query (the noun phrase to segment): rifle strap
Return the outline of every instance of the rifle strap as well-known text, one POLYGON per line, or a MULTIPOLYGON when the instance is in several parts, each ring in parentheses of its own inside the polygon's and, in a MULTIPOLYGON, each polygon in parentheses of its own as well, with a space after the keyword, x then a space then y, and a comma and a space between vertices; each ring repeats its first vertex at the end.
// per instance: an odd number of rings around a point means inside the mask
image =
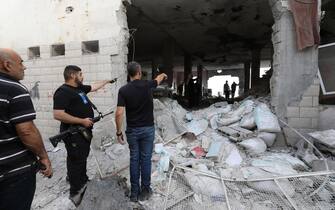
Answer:
MULTIPOLYGON (((88 97, 86 93, 84 93, 88 102, 93 109, 99 113, 99 115, 103 115, 102 114, 93 103, 88 97)), ((64 85, 60 87, 62 88, 61 89, 65 90, 69 92, 73 93, 77 95, 78 93, 78 92, 71 88, 65 85, 64 85)))

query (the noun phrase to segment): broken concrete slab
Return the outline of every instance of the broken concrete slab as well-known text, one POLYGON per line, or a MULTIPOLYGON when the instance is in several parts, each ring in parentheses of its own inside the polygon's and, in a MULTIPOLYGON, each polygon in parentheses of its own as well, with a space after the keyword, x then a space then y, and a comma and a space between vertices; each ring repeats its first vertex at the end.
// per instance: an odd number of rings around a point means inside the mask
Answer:
POLYGON ((318 141, 323 144, 335 149, 335 131, 334 129, 330 129, 328 130, 322 131, 318 131, 310 133, 308 134, 318 141))

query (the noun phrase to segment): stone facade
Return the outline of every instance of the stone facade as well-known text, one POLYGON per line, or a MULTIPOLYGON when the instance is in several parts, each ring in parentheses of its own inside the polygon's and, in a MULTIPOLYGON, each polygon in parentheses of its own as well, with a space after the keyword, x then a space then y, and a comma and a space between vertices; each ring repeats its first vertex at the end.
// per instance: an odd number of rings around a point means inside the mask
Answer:
MULTIPOLYGON (((20 40, 16 44, 14 39, 19 39, 19 35, 8 36, 1 40, 2 47, 7 47, 14 48, 21 56, 27 69, 25 73, 25 77, 22 82, 30 90, 37 115, 35 122, 45 140, 59 131, 59 122, 53 119, 53 95, 55 91, 60 85, 64 83, 63 73, 65 65, 77 65, 82 68, 84 77, 84 84, 91 84, 96 81, 118 78, 117 83, 105 85, 105 88, 89 95, 89 96, 101 112, 116 106, 117 94, 118 89, 126 83, 126 68, 128 49, 128 38, 129 36, 127 24, 126 10, 120 1, 98 3, 92 0, 78 1, 65 0, 67 1, 56 1, 46 3, 52 5, 52 13, 50 19, 54 16, 58 17, 64 15, 62 19, 52 27, 58 27, 63 31, 69 30, 69 35, 65 35, 61 32, 57 36, 51 37, 55 34, 49 27, 50 24, 44 28, 37 26, 29 25, 39 31, 33 31, 26 41, 20 40), (73 14, 69 14, 65 13, 65 8, 69 5, 73 5, 73 14), (63 47, 63 52, 55 52, 53 45, 57 44, 63 47), (93 48, 97 52, 90 52, 85 44, 86 43, 94 44, 93 48), (42 36, 37 41, 33 35, 37 33, 46 34, 42 36), (80 24, 86 23, 79 29, 74 25, 80 24), (30 47, 34 47, 33 53, 30 47), (81 17, 80 21, 76 17, 81 17)), ((45 12, 41 10, 41 14, 35 14, 35 18, 31 18, 37 20, 43 16, 45 12)), ((31 14, 37 12, 32 10, 23 12, 31 14)), ((40 0, 42 6, 45 0, 40 0)), ((14 7, 17 0, 12 2, 14 7)), ((30 33, 24 33, 28 36, 30 33)), ((29 20, 26 24, 30 24, 29 20)), ((11 32, 11 28, 7 29, 11 32)))

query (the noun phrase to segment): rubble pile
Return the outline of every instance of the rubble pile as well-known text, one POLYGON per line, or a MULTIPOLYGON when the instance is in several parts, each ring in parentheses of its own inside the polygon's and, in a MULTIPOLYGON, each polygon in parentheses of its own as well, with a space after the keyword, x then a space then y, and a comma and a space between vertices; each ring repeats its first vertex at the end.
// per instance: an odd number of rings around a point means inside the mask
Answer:
MULTIPOLYGON (((155 149, 153 157, 154 164, 152 176, 152 180, 156 194, 151 200, 143 203, 146 209, 159 209, 164 201, 167 191, 167 186, 170 186, 169 179, 173 166, 179 166, 191 170, 179 170, 177 176, 181 176, 180 180, 190 187, 191 194, 186 196, 194 197, 200 204, 199 197, 204 196, 225 199, 222 193, 222 182, 214 177, 230 180, 243 180, 264 179, 281 176, 294 175, 304 172, 310 172, 311 168, 296 156, 296 151, 291 148, 273 148, 277 135, 282 131, 277 118, 270 109, 266 98, 256 99, 248 98, 240 103, 230 104, 223 102, 217 103, 205 109, 189 112, 185 110, 174 101, 167 99, 154 101, 154 106, 157 137, 155 143, 155 149)), ((247 190, 258 192, 263 192, 279 194, 280 190, 273 181, 249 182, 247 190)), ((288 195, 294 194, 295 190, 288 180, 282 180, 281 184, 287 191, 288 195)), ((174 192, 176 199, 185 196, 184 192, 174 192)), ((258 206, 264 205, 255 200, 258 206)), ((314 159, 317 158, 310 150, 314 159)))
MULTIPOLYGON (((156 131, 155 146, 153 153, 152 183, 154 192, 153 196, 147 201, 141 203, 141 208, 154 210, 166 207, 172 208, 182 204, 184 200, 188 200, 188 207, 183 206, 174 209, 205 209, 226 209, 225 204, 227 193, 231 196, 229 200, 235 209, 272 209, 285 208, 286 201, 270 198, 274 195, 284 197, 277 184, 270 178, 284 176, 288 176, 311 171, 310 163, 319 159, 311 150, 306 150, 301 147, 296 151, 291 148, 278 148, 274 146, 281 131, 277 118, 270 109, 268 97, 255 99, 250 97, 239 103, 231 104, 220 102, 200 110, 189 112, 183 108, 175 101, 168 98, 154 99, 154 111, 156 131), (262 180, 242 183, 241 180, 258 180, 262 180), (222 184, 222 180, 227 180, 225 190, 222 184), (249 201, 238 193, 246 194, 249 201)), ((125 184, 130 188, 129 177, 129 152, 128 145, 117 144, 113 135, 115 127, 113 118, 109 116, 95 127, 95 135, 88 163, 88 173, 91 180, 80 209, 105 209, 113 206, 118 199, 122 205, 119 209, 130 209, 134 207, 129 204, 126 195, 125 184), (119 181, 115 174, 128 179, 119 181)), ((68 199, 69 186, 66 182, 66 158, 65 149, 61 143, 60 149, 50 153, 54 168, 54 176, 51 180, 39 178, 35 197, 32 209, 76 209, 68 199)), ((328 185, 322 192, 326 200, 322 201, 331 205, 335 202, 328 199, 335 195, 335 190, 329 191, 335 184, 335 179, 328 179, 328 185)), ((297 194, 296 185, 285 179, 279 181, 289 197, 297 194)), ((316 185, 313 179, 302 178, 299 183, 304 189, 315 190, 316 185)), ((46 144, 51 152, 51 145, 46 144)), ((323 179, 314 179, 318 181, 323 179)))

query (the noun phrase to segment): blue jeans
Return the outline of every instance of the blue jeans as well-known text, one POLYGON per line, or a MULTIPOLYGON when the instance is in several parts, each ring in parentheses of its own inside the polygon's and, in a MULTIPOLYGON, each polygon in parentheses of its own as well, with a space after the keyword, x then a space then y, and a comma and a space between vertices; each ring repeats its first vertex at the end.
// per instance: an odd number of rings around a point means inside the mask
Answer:
POLYGON ((155 135, 155 130, 154 126, 149 126, 147 127, 128 127, 126 131, 127 141, 129 145, 130 153, 130 171, 131 193, 132 196, 137 196, 139 193, 141 188, 145 188, 150 189, 151 173, 151 160, 153 148, 153 144, 155 135), (141 176, 141 187, 140 189, 139 180, 141 176))

